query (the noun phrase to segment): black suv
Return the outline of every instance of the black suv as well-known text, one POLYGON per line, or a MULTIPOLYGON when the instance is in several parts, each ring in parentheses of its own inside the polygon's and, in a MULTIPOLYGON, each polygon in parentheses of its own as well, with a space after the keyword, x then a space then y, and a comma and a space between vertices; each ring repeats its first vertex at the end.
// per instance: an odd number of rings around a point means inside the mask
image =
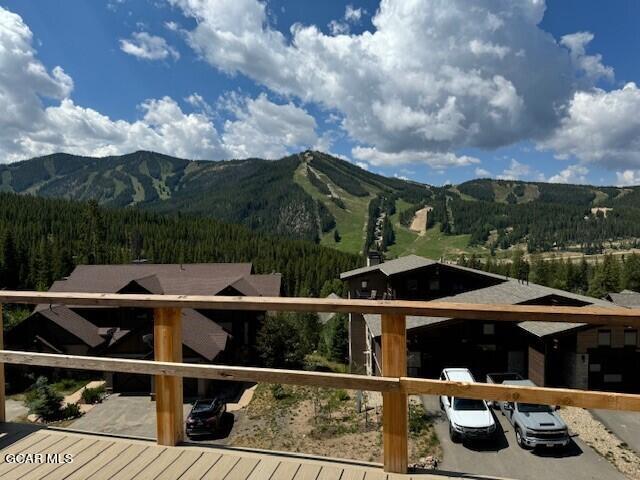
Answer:
POLYGON ((186 434, 190 437, 201 435, 208 435, 216 433, 221 429, 224 415, 226 411, 226 404, 219 399, 209 399, 205 400, 197 400, 194 404, 186 420, 186 434))

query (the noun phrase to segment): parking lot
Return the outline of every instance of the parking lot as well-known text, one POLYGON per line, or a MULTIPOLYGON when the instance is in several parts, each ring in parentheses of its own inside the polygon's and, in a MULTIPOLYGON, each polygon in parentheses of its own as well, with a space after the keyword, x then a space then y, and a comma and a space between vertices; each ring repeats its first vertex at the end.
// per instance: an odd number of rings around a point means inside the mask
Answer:
POLYGON ((517 445, 510 423, 497 411, 493 411, 499 429, 496 441, 473 444, 456 444, 450 440, 446 416, 439 408, 437 396, 422 396, 422 401, 428 413, 433 414, 436 430, 442 445, 444 458, 439 466, 442 470, 462 472, 475 472, 473 474, 531 480, 601 480, 605 479, 622 480, 625 478, 608 462, 575 436, 568 448, 559 450, 523 450, 517 445))

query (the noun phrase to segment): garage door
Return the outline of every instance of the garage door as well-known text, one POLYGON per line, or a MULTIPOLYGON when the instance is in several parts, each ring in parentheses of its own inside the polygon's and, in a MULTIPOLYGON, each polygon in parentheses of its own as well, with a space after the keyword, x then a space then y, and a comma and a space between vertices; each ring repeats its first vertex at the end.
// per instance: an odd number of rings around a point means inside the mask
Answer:
POLYGON ((636 393, 640 392, 640 377, 637 375, 640 368, 640 353, 634 348, 619 348, 615 349, 609 348, 589 349, 589 388, 594 390, 615 391, 636 393))

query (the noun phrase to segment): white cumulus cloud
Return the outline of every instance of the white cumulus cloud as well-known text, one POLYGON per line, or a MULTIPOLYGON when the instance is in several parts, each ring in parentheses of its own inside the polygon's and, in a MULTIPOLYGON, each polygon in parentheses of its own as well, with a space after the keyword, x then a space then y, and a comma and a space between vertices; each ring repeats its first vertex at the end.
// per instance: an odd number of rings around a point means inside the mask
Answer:
POLYGON ((367 152, 375 152, 378 160, 403 162, 417 151, 440 155, 469 147, 490 149, 524 140, 543 140, 553 133, 563 118, 563 107, 569 104, 578 88, 587 89, 593 87, 585 80, 610 75, 598 55, 586 55, 587 38, 566 36, 562 44, 538 26, 546 8, 543 0, 482 0, 474 2, 472 9, 465 0, 382 0, 372 22, 375 28, 357 35, 327 35, 314 25, 293 24, 290 39, 271 25, 264 3, 254 0, 169 0, 198 23, 188 34, 189 44, 212 66, 230 74, 240 73, 280 94, 294 96, 340 113, 342 128, 367 152))
POLYGON ((229 120, 225 122, 222 138, 226 148, 234 158, 244 158, 254 156, 266 158, 277 158, 286 155, 289 148, 296 150, 303 150, 315 144, 318 140, 315 119, 305 111, 292 103, 276 104, 270 101, 264 93, 254 99, 248 98, 240 98, 236 95, 231 95, 226 102, 227 108, 235 115, 235 120, 229 120))
POLYGON ((449 152, 413 151, 404 151, 396 153, 383 152, 371 147, 356 147, 352 149, 352 154, 356 159, 367 162, 375 166, 420 163, 426 164, 437 170, 443 170, 450 167, 463 166, 480 163, 480 160, 474 157, 464 155, 458 156, 449 152))
POLYGON ((218 130, 214 124, 217 111, 197 92, 184 99, 196 112, 185 112, 176 100, 168 96, 143 101, 139 106, 140 117, 134 121, 115 120, 93 109, 76 104, 71 97, 74 81, 58 66, 49 71, 38 59, 32 45, 33 35, 21 17, 0 7, 0 108, 5 114, 0 116, 0 162, 9 162, 60 151, 84 155, 102 156, 126 153, 139 149, 152 150, 186 158, 223 159, 231 157, 261 156, 274 157, 284 155, 288 150, 311 146, 317 142, 315 119, 291 102, 280 104, 271 102, 265 94, 253 98, 233 94, 233 102, 227 101, 225 105, 231 118, 218 130), (47 107, 43 102, 43 98, 49 99, 47 107))
POLYGON ((618 168, 638 168, 640 164, 640 96, 640 90, 635 83, 628 83, 621 89, 607 91, 596 89, 589 91, 577 92, 572 99, 559 128, 547 139, 540 143, 540 147, 551 149, 566 157, 572 155, 588 163, 596 163, 611 169, 618 168))
POLYGON ((583 184, 587 183, 587 179, 586 175, 589 173, 589 169, 583 165, 575 164, 577 165, 571 165, 561 171, 557 174, 550 177, 548 181, 552 183, 577 184, 583 184))
POLYGON ((635 186, 640 185, 640 170, 635 170, 627 169, 629 170, 620 171, 616 172, 617 182, 617 186, 635 186))
MULTIPOLYGON (((169 58, 176 60, 180 59, 180 54, 174 47, 170 46, 164 38, 150 34, 146 32, 134 32, 131 39, 120 39, 120 47, 123 52, 141 59, 148 60, 165 60, 169 58)), ((176 22, 170 22, 173 24, 176 22)))
POLYGON ((530 166, 526 164, 519 162, 515 159, 511 159, 509 167, 504 170, 502 174, 498 175, 498 179, 507 180, 519 180, 529 176, 532 174, 532 170, 530 166))

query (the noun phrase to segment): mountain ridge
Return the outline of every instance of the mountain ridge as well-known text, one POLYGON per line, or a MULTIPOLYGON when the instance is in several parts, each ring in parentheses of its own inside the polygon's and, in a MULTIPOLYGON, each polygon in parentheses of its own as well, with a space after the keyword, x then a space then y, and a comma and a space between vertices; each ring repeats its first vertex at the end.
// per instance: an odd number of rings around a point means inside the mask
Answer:
POLYGON ((221 221, 243 225, 255 231, 318 242, 347 252, 358 253, 372 248, 389 251, 392 256, 411 253, 440 256, 442 248, 429 248, 439 242, 452 254, 464 252, 471 245, 492 250, 526 242, 531 249, 548 250, 556 245, 593 244, 607 240, 640 238, 640 232, 628 225, 640 218, 640 187, 625 187, 561 184, 493 179, 475 179, 456 185, 436 186, 404 179, 386 177, 363 169, 349 162, 318 151, 307 151, 274 160, 255 158, 216 161, 183 159, 149 151, 142 150, 123 155, 98 158, 57 153, 0 166, 0 191, 83 201, 92 200, 107 207, 133 207, 165 214, 185 214, 215 218, 221 221), (434 209, 427 214, 421 212, 430 230, 437 229, 431 236, 410 228, 416 212, 427 207, 434 209), (566 225, 577 230, 573 236, 566 225), (585 224, 590 215, 596 220, 585 224), (537 217, 527 217, 534 210, 537 217), (564 226, 553 225, 561 220, 564 226))

